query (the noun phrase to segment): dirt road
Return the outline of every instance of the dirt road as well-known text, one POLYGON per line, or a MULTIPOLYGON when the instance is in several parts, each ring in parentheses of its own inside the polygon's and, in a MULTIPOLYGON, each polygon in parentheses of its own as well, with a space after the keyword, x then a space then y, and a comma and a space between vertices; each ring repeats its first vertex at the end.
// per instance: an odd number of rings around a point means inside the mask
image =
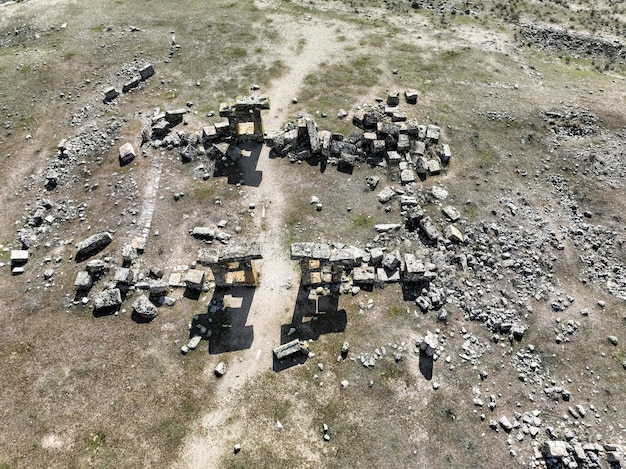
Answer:
MULTIPOLYGON (((272 369, 272 349, 280 344, 280 326, 290 322, 296 299, 299 274, 296 264, 289 259, 289 253, 285 241, 286 232, 284 217, 288 202, 281 188, 280 182, 284 172, 284 161, 269 158, 269 148, 263 145, 256 170, 261 173, 261 183, 256 187, 250 186, 246 188, 248 199, 257 202, 257 221, 262 227, 260 239, 263 260, 259 262, 260 284, 257 288, 252 302, 247 321, 253 328, 253 342, 249 349, 235 353, 229 362, 227 374, 217 382, 211 379, 211 385, 218 386, 216 407, 199 417, 196 427, 180 455, 178 467, 193 468, 217 467, 221 455, 233 448, 225 448, 220 441, 220 435, 230 435, 238 431, 226 421, 230 413, 236 412, 238 395, 236 391, 257 374, 272 369)), ((271 89, 263 93, 270 96, 271 110, 263 115, 265 131, 278 130, 288 118, 289 105, 297 95, 307 74, 313 72, 324 62, 340 56, 343 49, 347 44, 336 41, 335 25, 319 21, 302 19, 296 22, 291 18, 276 16, 274 21, 284 26, 283 33, 287 40, 278 55, 289 65, 289 71, 273 83, 271 89)), ((204 375, 212 376, 212 368, 221 357, 213 357, 204 375)))

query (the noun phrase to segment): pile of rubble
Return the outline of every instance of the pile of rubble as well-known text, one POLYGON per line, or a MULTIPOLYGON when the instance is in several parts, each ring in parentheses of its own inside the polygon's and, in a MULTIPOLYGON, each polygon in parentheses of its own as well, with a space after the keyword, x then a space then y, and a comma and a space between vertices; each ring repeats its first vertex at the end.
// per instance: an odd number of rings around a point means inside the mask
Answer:
MULTIPOLYGON (((399 173, 402 183, 408 184, 433 174, 438 174, 449 164, 451 153, 449 145, 439 143, 441 130, 438 126, 418 123, 417 119, 407 119, 407 114, 398 110, 399 92, 391 92, 387 99, 387 104, 380 103, 376 106, 363 106, 354 113, 353 122, 357 128, 347 137, 341 134, 319 129, 313 118, 301 117, 295 122, 288 123, 283 130, 266 136, 265 143, 272 148, 272 155, 289 158, 291 162, 306 161, 321 161, 323 165, 329 164, 349 173, 356 164, 364 162, 372 166, 384 166, 399 173)), ((415 96, 412 91, 406 91, 406 98, 409 103, 415 96)))

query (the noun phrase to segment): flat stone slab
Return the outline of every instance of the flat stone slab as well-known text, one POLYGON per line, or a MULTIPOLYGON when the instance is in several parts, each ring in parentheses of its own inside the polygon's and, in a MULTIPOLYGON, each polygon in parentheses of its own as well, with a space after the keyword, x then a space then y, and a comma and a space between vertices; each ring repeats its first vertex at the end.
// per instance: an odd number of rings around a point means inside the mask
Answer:
POLYGON ((10 261, 12 265, 17 265, 24 264, 28 261, 29 257, 29 253, 28 250, 11 250, 10 255, 10 261))
POLYGON ((302 243, 293 243, 291 246, 291 260, 308 260, 312 259, 323 260, 328 260, 331 254, 331 250, 329 244, 319 243, 300 242, 302 243))
POLYGON ((382 268, 377 268, 377 273, 378 281, 385 283, 394 283, 400 281, 400 269, 398 268, 393 271, 389 271, 381 267, 382 268))
POLYGON ((361 266, 353 268, 353 282, 357 284, 374 284, 377 279, 376 270, 374 266, 361 266))
POLYGON ((441 210, 444 214, 451 222, 455 222, 461 218, 461 214, 460 214, 459 210, 452 206, 446 206, 441 210))
POLYGON ((233 262, 240 262, 260 259, 262 258, 260 246, 256 243, 250 243, 252 244, 230 245, 218 248, 204 248, 199 250, 198 255, 198 263, 201 265, 210 266, 218 264, 233 262))
POLYGON ((544 453, 547 458, 555 458, 560 459, 568 456, 568 443, 564 441, 546 441, 544 444, 544 453))
POLYGON ((74 281, 74 286, 76 290, 86 290, 90 289, 93 283, 92 278, 87 271, 79 271, 76 276, 75 283, 74 281))
POLYGON ((197 289, 201 289, 203 284, 205 272, 201 270, 194 269, 190 269, 185 275, 184 280, 185 286, 188 288, 197 289))
POLYGON ((113 280, 116 284, 128 285, 132 284, 134 277, 133 271, 128 268, 118 268, 115 272, 113 280))
POLYGON ((173 272, 169 277, 168 281, 168 285, 171 287, 184 287, 185 285, 183 281, 183 277, 181 273, 179 272, 173 272))

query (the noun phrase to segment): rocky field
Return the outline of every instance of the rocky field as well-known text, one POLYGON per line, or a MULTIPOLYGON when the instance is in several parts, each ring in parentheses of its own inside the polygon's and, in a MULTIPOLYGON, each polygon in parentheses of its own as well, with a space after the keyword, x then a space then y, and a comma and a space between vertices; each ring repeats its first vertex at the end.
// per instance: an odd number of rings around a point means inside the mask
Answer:
POLYGON ((626 466, 626 256, 624 214, 626 210, 626 8, 621 2, 582 0, 577 2, 335 1, 180 1, 114 1, 28 0, 0 2, 0 195, 4 211, 0 225, 0 369, 4 376, 0 394, 0 467, 410 467, 616 468, 626 466))

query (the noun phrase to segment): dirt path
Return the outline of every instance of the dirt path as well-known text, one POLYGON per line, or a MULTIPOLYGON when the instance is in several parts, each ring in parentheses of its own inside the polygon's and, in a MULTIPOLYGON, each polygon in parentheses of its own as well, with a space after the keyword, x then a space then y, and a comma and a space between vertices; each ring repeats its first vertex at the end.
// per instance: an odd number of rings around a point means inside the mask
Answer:
MULTIPOLYGON (((188 440, 179 458, 178 468, 217 467, 221 455, 233 449, 224 447, 223 440, 236 433, 238 429, 228 422, 228 417, 239 406, 237 390, 258 373, 272 370, 272 349, 280 344, 280 326, 290 322, 296 299, 299 276, 296 264, 289 259, 289 253, 285 241, 286 232, 284 217, 288 203, 280 182, 284 171, 284 161, 269 158, 269 149, 263 145, 256 170, 262 172, 261 184, 257 187, 247 187, 248 198, 257 202, 257 222, 262 229, 258 241, 261 245, 263 260, 259 262, 260 284, 256 290, 246 324, 253 326, 254 338, 250 349, 233 353, 233 357, 228 361, 228 373, 217 383, 215 408, 199 418, 196 429, 188 440)), ((274 15, 273 20, 280 26, 287 41, 278 55, 290 66, 289 72, 275 82, 269 90, 260 90, 270 97, 271 110, 263 116, 265 132, 280 129, 288 117, 289 105, 300 89, 307 74, 315 70, 323 62, 340 56, 347 43, 341 43, 335 40, 336 32, 334 25, 304 18, 294 22, 293 18, 274 15)), ((211 375, 214 364, 221 356, 215 358, 207 367, 206 375, 211 375)))

